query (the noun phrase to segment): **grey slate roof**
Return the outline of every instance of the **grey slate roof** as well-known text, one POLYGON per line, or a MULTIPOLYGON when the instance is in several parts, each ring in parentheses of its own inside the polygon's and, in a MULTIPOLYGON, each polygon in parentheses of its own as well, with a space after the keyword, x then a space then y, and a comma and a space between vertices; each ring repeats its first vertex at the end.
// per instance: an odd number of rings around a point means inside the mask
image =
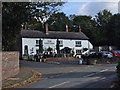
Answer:
POLYGON ((84 40, 88 40, 89 39, 84 33, 80 32, 71 32, 57 31, 49 31, 48 34, 46 34, 40 31, 30 30, 21 30, 21 37, 24 38, 45 38, 58 39, 73 39, 84 40))

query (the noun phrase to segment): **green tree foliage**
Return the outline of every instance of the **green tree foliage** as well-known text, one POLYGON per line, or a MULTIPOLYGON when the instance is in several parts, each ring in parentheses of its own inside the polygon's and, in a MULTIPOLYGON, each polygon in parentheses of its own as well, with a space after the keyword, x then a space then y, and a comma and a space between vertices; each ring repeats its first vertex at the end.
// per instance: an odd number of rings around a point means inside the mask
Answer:
POLYGON ((70 23, 70 21, 68 17, 63 13, 55 13, 57 14, 53 14, 49 19, 48 22, 49 26, 49 30, 56 31, 65 31, 66 25, 69 25, 70 23))
POLYGON ((14 43, 16 42, 16 38, 19 33, 21 26, 22 23, 28 21, 29 18, 30 20, 31 16, 29 14, 30 12, 29 7, 30 3, 25 3, 9 2, 6 2, 2 3, 2 49, 5 50, 12 50, 13 48, 14 43))
POLYGON ((94 16, 97 18, 95 18, 97 25, 98 27, 99 25, 99 28, 103 30, 103 29, 107 29, 105 28, 107 27, 110 20, 112 16, 112 13, 111 12, 107 10, 104 10, 102 11, 96 14, 98 15, 94 16))
POLYGON ((73 23, 72 31, 73 30, 78 32, 78 25, 80 25, 82 32, 84 32, 90 39, 94 44, 94 40, 95 36, 94 34, 95 30, 95 27, 96 23, 95 22, 92 18, 91 16, 74 16, 73 23))
POLYGON ((96 33, 95 31, 96 37, 95 35, 96 39, 95 41, 97 45, 108 45, 109 44, 108 39, 108 34, 107 34, 109 31, 108 26, 109 28, 109 22, 112 16, 112 13, 111 12, 107 10, 104 10, 98 13, 97 14, 94 19, 96 23, 96 33))
POLYGON ((2 17, 3 15, 2 19, 3 21, 2 25, 3 29, 2 34, 2 39, 3 43, 2 41, 3 46, 2 49, 5 50, 12 50, 14 49, 13 46, 16 41, 16 39, 20 32, 21 26, 22 24, 24 27, 27 26, 29 30, 30 29, 37 29, 41 30, 40 29, 41 23, 42 23, 47 21, 50 16, 55 13, 60 9, 60 6, 62 6, 63 2, 36 2, 30 3, 20 2, 22 3, 14 2, 5 2, 1 4, 3 5, 2 8, 2 17), (39 22, 40 22, 41 22, 40 24, 39 22))
POLYGON ((53 49, 54 48, 48 47, 47 51, 51 52, 53 49))
POLYGON ((30 20, 27 24, 27 29, 30 30, 37 30, 41 31, 42 23, 39 21, 38 21, 34 18, 30 20))
POLYGON ((34 19, 35 17, 38 22, 41 22, 42 26, 43 31, 44 29, 44 25, 50 17, 50 16, 54 14, 61 9, 59 8, 65 3, 63 2, 35 2, 33 3, 32 4, 32 13, 34 17, 34 19))
POLYGON ((42 24, 43 23, 47 21, 48 19, 49 17, 50 19, 50 16, 60 10, 60 8, 63 4, 65 2, 34 2, 33 5, 32 10, 33 8, 33 13, 35 17, 39 22, 40 20, 42 24))
POLYGON ((57 53, 60 53, 60 42, 58 38, 56 42, 56 47, 57 53))
POLYGON ((117 14, 113 15, 109 23, 109 31, 108 34, 109 32, 108 36, 109 34, 108 39, 110 42, 110 44, 114 45, 118 45, 116 46, 120 47, 120 42, 119 44, 120 40, 120 14, 117 14))

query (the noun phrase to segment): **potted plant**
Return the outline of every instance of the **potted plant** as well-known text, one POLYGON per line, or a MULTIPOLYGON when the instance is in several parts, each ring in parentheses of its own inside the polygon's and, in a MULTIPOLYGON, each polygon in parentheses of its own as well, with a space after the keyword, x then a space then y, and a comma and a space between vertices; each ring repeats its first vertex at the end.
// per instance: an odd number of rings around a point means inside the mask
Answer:
POLYGON ((23 60, 28 60, 29 58, 29 54, 24 54, 23 56, 23 60))

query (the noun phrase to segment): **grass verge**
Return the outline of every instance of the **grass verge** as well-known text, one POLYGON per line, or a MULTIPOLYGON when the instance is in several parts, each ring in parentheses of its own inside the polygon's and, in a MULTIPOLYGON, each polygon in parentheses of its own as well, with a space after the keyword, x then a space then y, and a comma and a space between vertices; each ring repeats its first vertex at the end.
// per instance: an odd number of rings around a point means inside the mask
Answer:
POLYGON ((18 80, 7 80, 3 81, 3 85, 2 88, 15 88, 23 86, 36 81, 40 79, 41 75, 40 73, 34 70, 33 70, 26 68, 22 68, 19 73, 20 74, 18 74, 14 77, 11 78, 18 78, 18 80))

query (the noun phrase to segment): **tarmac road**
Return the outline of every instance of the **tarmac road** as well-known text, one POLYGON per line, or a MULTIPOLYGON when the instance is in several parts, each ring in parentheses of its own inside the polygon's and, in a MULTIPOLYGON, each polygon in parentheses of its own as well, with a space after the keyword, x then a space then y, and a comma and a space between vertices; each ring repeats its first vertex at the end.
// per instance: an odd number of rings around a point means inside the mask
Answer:
POLYGON ((87 65, 71 64, 67 64, 47 63, 36 62, 26 61, 20 61, 21 64, 20 65, 22 66, 31 68, 36 70, 42 73, 42 78, 38 81, 34 83, 27 85, 19 88, 45 88, 47 89, 52 88, 112 88, 112 83, 116 78, 116 65, 118 64, 113 64, 91 65, 87 65))

